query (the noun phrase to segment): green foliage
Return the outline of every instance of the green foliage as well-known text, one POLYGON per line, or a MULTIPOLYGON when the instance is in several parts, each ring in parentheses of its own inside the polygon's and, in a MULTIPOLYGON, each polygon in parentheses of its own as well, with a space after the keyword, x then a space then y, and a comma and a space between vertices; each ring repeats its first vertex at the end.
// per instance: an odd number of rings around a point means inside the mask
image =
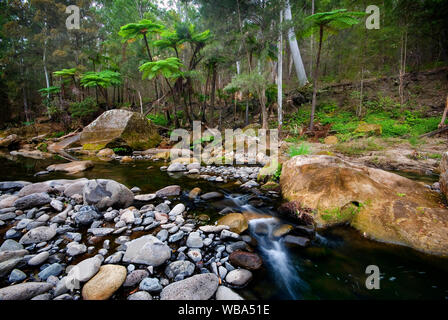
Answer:
POLYGON ((310 148, 310 146, 306 143, 304 142, 299 146, 298 147, 294 145, 290 147, 289 152, 289 156, 292 157, 300 155, 308 155, 311 153, 310 148))
POLYGON ((76 102, 71 104, 69 108, 72 117, 81 119, 92 116, 92 115, 98 111, 98 107, 95 100, 91 97, 87 97, 87 98, 80 102, 76 102))
POLYGON ((134 39, 140 38, 148 33, 161 33, 165 27, 160 24, 154 23, 150 20, 144 19, 136 23, 132 23, 125 25, 121 27, 118 33, 124 40, 124 41, 134 39))
POLYGON ((172 79, 182 76, 182 71, 181 73, 180 69, 182 65, 181 61, 175 57, 171 57, 166 59, 150 62, 145 63, 139 67, 139 71, 143 73, 142 75, 142 79, 147 79, 151 80, 158 75, 162 75, 167 78, 172 79))
POLYGON ((325 31, 335 34, 339 30, 345 29, 350 27, 359 23, 358 18, 363 17, 367 14, 364 12, 351 12, 346 9, 339 9, 328 12, 323 12, 312 15, 305 18, 305 22, 310 25, 304 36, 309 36, 319 32, 320 28, 324 28, 325 31))
POLYGON ((60 86, 49 86, 51 87, 39 89, 38 92, 40 92, 42 97, 47 97, 48 95, 60 93, 61 89, 60 86))
POLYGON ((166 126, 168 125, 168 121, 164 115, 159 113, 155 114, 149 114, 147 115, 147 119, 151 120, 154 124, 162 126, 166 126))
POLYGON ((65 78, 67 78, 75 76, 77 74, 77 70, 76 68, 72 68, 70 69, 64 69, 57 71, 56 71, 52 73, 56 76, 59 76, 65 78))
POLYGON ((111 86, 118 86, 122 84, 121 73, 109 70, 105 70, 98 72, 88 72, 84 73, 81 77, 81 85, 84 87, 96 87, 107 88, 111 86))

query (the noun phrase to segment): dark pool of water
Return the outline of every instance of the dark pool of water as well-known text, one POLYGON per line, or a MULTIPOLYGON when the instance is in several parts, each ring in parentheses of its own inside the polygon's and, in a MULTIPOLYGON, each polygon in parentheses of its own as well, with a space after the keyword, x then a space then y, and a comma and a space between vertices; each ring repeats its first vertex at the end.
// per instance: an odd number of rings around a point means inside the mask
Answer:
MULTIPOLYGON (((311 247, 304 249, 288 249, 289 262, 295 271, 295 298, 306 299, 448 299, 448 259, 423 254, 408 248, 376 242, 364 238, 356 231, 348 227, 338 227, 321 232, 319 239, 311 247), (381 272, 380 290, 367 290, 365 285, 366 277, 365 270, 368 265, 377 265, 381 272)), ((33 176, 37 172, 43 170, 50 164, 60 161, 56 159, 38 160, 19 158, 14 161, 0 158, 0 181, 24 180, 34 182, 43 181, 52 179, 101 178, 113 179, 129 187, 138 186, 146 193, 153 192, 168 185, 179 184, 186 192, 195 187, 199 187, 206 192, 220 190, 229 194, 237 192, 237 188, 231 184, 224 185, 211 183, 186 177, 181 175, 171 176, 158 169, 164 164, 138 160, 135 164, 122 165, 116 162, 96 162, 94 169, 74 175, 69 175, 58 173, 37 177, 33 176)), ((254 273, 254 279, 247 288, 239 291, 245 298, 264 299, 288 299, 292 297, 283 286, 278 273, 270 268, 266 268, 254 273)), ((206 205, 198 204, 192 212, 197 215, 207 213, 213 222, 218 216, 217 212, 230 203, 226 200, 206 205)), ((272 212, 278 203, 273 201, 270 208, 264 208, 265 212, 272 212)))

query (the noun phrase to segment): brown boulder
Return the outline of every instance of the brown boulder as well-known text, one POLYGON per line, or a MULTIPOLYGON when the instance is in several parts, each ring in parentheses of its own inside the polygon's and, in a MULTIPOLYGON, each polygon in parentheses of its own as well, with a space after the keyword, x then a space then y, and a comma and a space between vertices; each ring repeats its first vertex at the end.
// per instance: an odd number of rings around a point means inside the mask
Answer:
POLYGON ((239 213, 230 213, 223 217, 218 220, 217 224, 220 225, 225 225, 229 226, 230 230, 231 231, 236 233, 239 234, 243 232, 248 229, 248 223, 246 219, 243 214, 239 213))
POLYGON ((322 227, 347 223, 362 232, 365 236, 382 241, 408 246, 424 252, 440 255, 448 256, 448 210, 440 206, 439 196, 421 184, 395 174, 381 170, 361 166, 347 162, 335 157, 313 155, 315 156, 297 156, 284 163, 280 181, 283 197, 290 201, 297 201, 304 206, 316 209, 313 216, 316 223, 322 227))
POLYGON ((84 300, 106 300, 110 298, 122 285, 126 281, 127 271, 125 267, 118 265, 103 265, 100 269, 96 275, 87 282, 84 286, 82 290, 82 296, 84 300))
POLYGON ((72 174, 84 171, 94 166, 93 162, 91 161, 75 161, 71 162, 62 164, 56 164, 48 166, 46 169, 50 172, 56 171, 57 172, 63 172, 67 173, 72 174))
POLYGON ((254 253, 247 252, 243 251, 235 251, 230 254, 229 259, 232 264, 243 268, 251 270, 255 270, 259 269, 262 265, 262 260, 260 256, 254 253))

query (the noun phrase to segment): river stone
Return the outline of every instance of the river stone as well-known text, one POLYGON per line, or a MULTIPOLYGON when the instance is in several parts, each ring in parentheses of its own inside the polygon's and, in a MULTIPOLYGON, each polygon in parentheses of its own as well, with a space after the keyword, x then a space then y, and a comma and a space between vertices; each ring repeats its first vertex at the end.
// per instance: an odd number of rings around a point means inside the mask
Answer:
POLYGON ((23 248, 23 246, 19 243, 17 241, 10 239, 8 239, 4 241, 0 247, 0 251, 11 251, 22 250, 23 248))
POLYGON ((231 253, 229 257, 230 262, 234 265, 247 269, 251 270, 255 270, 259 269, 262 265, 262 260, 260 256, 254 253, 247 252, 241 251, 238 250, 231 253))
POLYGON ((204 232, 207 233, 218 233, 223 231, 224 230, 228 230, 230 229, 229 226, 225 225, 221 225, 215 226, 211 225, 207 225, 205 226, 200 226, 199 229, 204 232))
POLYGON ((36 296, 44 293, 50 290, 53 286, 52 284, 39 282, 29 282, 10 286, 0 289, 0 300, 28 300, 36 296))
POLYGON ((14 267, 20 263, 23 259, 22 257, 14 257, 5 261, 0 262, 0 277, 2 277, 8 274, 14 267))
POLYGON ((95 236, 97 236, 99 237, 108 235, 114 232, 114 229, 112 228, 91 228, 87 230, 95 236))
POLYGON ((46 242, 52 239, 56 234, 56 229, 51 227, 42 226, 33 229, 27 232, 19 241, 22 244, 26 244, 24 245, 38 243, 42 242, 46 242))
POLYGON ((185 210, 185 205, 181 203, 179 203, 169 212, 169 216, 174 216, 181 215, 185 210))
POLYGON ((0 191, 15 191, 19 190, 23 188, 27 185, 31 184, 30 182, 18 181, 8 181, 4 182, 0 182, 0 191))
POLYGON ((87 179, 84 179, 77 181, 70 184, 65 187, 64 194, 66 197, 70 197, 70 198, 77 194, 79 195, 83 195, 82 194, 84 187, 88 182, 88 180, 87 179))
POLYGON ((211 298, 215 293, 217 289, 219 284, 219 280, 216 275, 211 273, 201 274, 190 277, 184 280, 178 281, 171 284, 165 287, 162 291, 160 295, 160 300, 207 300, 211 298))
POLYGON ((169 234, 168 230, 164 229, 163 229, 159 231, 156 236, 159 240, 163 242, 164 241, 166 241, 169 235, 169 234))
POLYGON ((308 238, 297 236, 288 235, 284 237, 284 242, 286 245, 302 247, 306 247, 309 245, 310 241, 308 238))
POLYGON ((39 271, 38 277, 44 281, 45 281, 51 276, 58 276, 63 270, 63 266, 58 263, 54 263, 44 269, 40 272, 39 271))
POLYGON ((202 190, 200 188, 196 187, 197 188, 192 189, 189 194, 189 198, 193 200, 197 198, 200 194, 202 190))
POLYGON ((86 252, 87 250, 87 249, 86 245, 78 243, 79 242, 72 242, 68 244, 67 243, 67 247, 66 254, 70 256, 74 256, 82 254, 86 252))
POLYGON ((167 167, 167 172, 178 172, 187 171, 187 169, 185 165, 177 162, 178 163, 174 163, 170 164, 168 168, 167 167))
POLYGON ((149 276, 149 272, 145 270, 139 269, 140 270, 135 270, 128 274, 126 280, 123 285, 125 287, 133 287, 149 276))
POLYGON ((70 174, 73 174, 84 171, 94 166, 94 163, 91 161, 72 161, 72 162, 60 164, 54 164, 47 167, 46 170, 49 172, 62 172, 70 174))
POLYGON ((203 241, 199 233, 200 232, 191 232, 188 237, 187 240, 186 245, 190 248, 202 248, 203 246, 203 241))
POLYGON ((0 209, 10 208, 13 207, 14 203, 19 197, 15 195, 11 195, 7 196, 2 196, 2 198, 0 198, 0 209))
POLYGON ((134 210, 130 209, 126 209, 120 216, 120 220, 125 222, 127 224, 133 224, 135 221, 134 210))
POLYGON ((76 223, 82 225, 89 225, 96 219, 100 217, 100 216, 95 207, 93 206, 82 206, 79 210, 79 211, 73 214, 73 218, 76 223))
POLYGON ((152 300, 152 297, 148 292, 144 291, 138 291, 128 296, 127 300, 152 300))
POLYGON ((8 280, 10 283, 19 282, 25 280, 27 277, 27 275, 22 271, 18 269, 13 269, 10 275, 8 280))
POLYGON ((114 140, 123 140, 124 143, 134 149, 147 149, 152 148, 160 143, 161 138, 155 125, 149 122, 142 114, 122 109, 114 109, 105 112, 83 129, 80 138, 80 145, 88 144, 105 145, 114 140))
POLYGON ((201 199, 206 201, 213 200, 221 199, 225 196, 221 193, 217 192, 208 192, 210 193, 206 193, 200 196, 201 199))
POLYGON ((289 233, 293 230, 293 227, 291 225, 287 224, 282 224, 274 229, 273 233, 272 233, 274 237, 281 237, 289 233))
POLYGON ((64 204, 60 201, 56 199, 54 199, 50 202, 50 206, 54 208, 56 210, 60 212, 63 210, 64 206, 64 204))
POLYGON ((35 207, 40 207, 50 203, 52 199, 50 197, 47 193, 35 193, 20 198, 18 199, 14 202, 14 206, 18 209, 22 210, 35 207))
POLYGON ((32 266, 36 266, 40 265, 46 261, 49 257, 50 255, 48 251, 44 251, 40 253, 33 257, 28 261, 28 265, 32 266))
POLYGON ((129 263, 143 264, 153 266, 155 267, 160 265, 170 258, 171 254, 171 249, 165 244, 155 237, 151 235, 147 235, 128 242, 126 245, 127 249, 123 258, 123 261, 129 263))
POLYGON ((236 269, 231 271, 230 271, 227 275, 225 279, 227 283, 228 283, 235 286, 243 286, 249 282, 252 278, 252 274, 249 270, 241 269, 236 269))
POLYGON ((169 277, 167 278, 173 279, 178 275, 182 275, 186 277, 192 275, 195 269, 195 265, 192 262, 184 260, 185 261, 176 261, 171 263, 166 267, 165 272, 165 274, 169 277))
POLYGON ((101 266, 102 262, 99 258, 95 256, 96 257, 89 258, 82 261, 70 269, 68 273, 69 278, 79 282, 86 282, 92 278, 99 270, 101 266))
POLYGON ((102 266, 96 275, 87 282, 84 286, 82 290, 82 296, 84 300, 106 300, 110 298, 122 285, 126 279, 127 271, 125 267, 118 265, 112 265, 110 264, 102 266))
POLYGON ((158 196, 155 194, 144 194, 142 195, 136 195, 134 196, 134 200, 144 202, 148 202, 153 200, 158 196))
POLYGON ((179 196, 181 192, 181 187, 177 185, 171 185, 173 186, 168 186, 164 188, 157 191, 156 194, 159 198, 174 196, 179 196))
POLYGON ((38 182, 40 183, 36 183, 30 184, 21 189, 17 194, 19 198, 30 195, 36 193, 50 193, 53 189, 48 183, 44 182, 38 182))
POLYGON ((231 289, 225 286, 222 285, 218 287, 216 294, 216 300, 220 301, 223 300, 244 300, 242 297, 231 289))
POLYGON ((173 243, 178 241, 182 239, 184 237, 185 233, 181 230, 174 234, 169 237, 168 241, 169 243, 173 243))
POLYGON ((91 180, 84 186, 83 191, 83 196, 84 202, 90 205, 94 205, 100 210, 104 210, 110 207, 129 207, 134 200, 134 194, 125 186, 115 181, 111 180, 101 179, 91 180))
POLYGON ((156 278, 145 278, 140 282, 139 289, 143 291, 154 292, 160 292, 163 288, 158 279, 156 278))
POLYGON ((220 225, 227 225, 230 229, 230 231, 240 234, 241 233, 248 229, 248 223, 246 219, 243 214, 239 213, 230 213, 223 217, 218 220, 217 224, 220 225))

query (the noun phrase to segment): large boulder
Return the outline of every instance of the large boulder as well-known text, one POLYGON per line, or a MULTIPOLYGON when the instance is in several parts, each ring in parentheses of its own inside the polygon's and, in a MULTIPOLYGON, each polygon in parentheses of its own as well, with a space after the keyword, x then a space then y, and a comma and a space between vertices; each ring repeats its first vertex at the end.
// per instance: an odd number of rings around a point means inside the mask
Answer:
POLYGON ((147 235, 142 237, 141 237, 127 243, 126 244, 127 249, 123 258, 123 262, 130 263, 143 264, 156 267, 162 264, 171 257, 171 251, 170 247, 165 244, 155 237, 151 235, 147 235))
POLYGON ((165 287, 162 291, 160 295, 160 300, 207 300, 211 298, 215 293, 218 287, 219 283, 218 277, 215 274, 209 273, 192 276, 184 280, 175 282, 165 287))
POLYGON ((314 219, 318 226, 325 227, 337 224, 349 224, 360 231, 366 236, 378 240, 408 246, 424 252, 440 255, 448 256, 448 210, 440 206, 440 196, 423 185, 398 175, 381 170, 362 166, 347 162, 335 157, 313 155, 315 156, 297 156, 284 163, 280 180, 283 196, 286 200, 299 202, 305 207, 314 209, 314 219))
POLYGON ((83 145, 88 144, 105 145, 116 138, 120 138, 126 141, 127 144, 134 149, 139 150, 143 150, 154 147, 159 144, 161 140, 156 127, 140 114, 131 111, 115 109, 115 110, 106 111, 95 120, 83 129, 80 138, 80 143, 83 145))
POLYGON ((114 206, 122 208, 125 207, 129 207, 132 203, 134 199, 134 194, 125 186, 117 182, 112 180, 102 179, 98 179, 94 180, 90 180, 83 188, 83 198, 85 203, 89 205, 95 205, 99 210, 103 210, 114 206))

